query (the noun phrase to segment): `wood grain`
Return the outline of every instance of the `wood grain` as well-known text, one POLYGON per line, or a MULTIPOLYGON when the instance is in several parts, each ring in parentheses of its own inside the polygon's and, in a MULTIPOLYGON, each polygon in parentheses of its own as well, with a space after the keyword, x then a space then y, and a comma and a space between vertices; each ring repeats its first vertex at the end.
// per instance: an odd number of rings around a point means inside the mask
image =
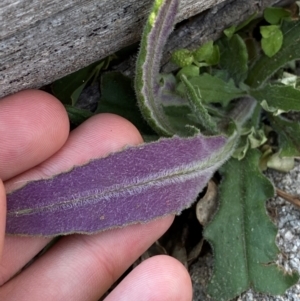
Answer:
MULTIPOLYGON (((152 4, 152 0, 120 0, 116 1, 102 0, 2 0, 0 7, 0 97, 24 89, 40 87, 77 70, 113 53, 139 40, 145 19, 152 4)), ((210 9, 215 11, 215 18, 218 18, 218 7, 229 5, 233 2, 245 2, 245 0, 182 0, 177 20, 180 21, 210 9)), ((278 2, 278 0, 248 0, 246 1, 259 6, 261 2, 278 2)))

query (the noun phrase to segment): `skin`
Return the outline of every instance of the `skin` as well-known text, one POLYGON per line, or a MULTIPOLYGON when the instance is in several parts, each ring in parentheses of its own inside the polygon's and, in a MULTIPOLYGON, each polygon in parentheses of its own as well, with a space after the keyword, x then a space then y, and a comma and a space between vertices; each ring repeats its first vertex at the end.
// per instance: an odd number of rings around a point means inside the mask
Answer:
MULTIPOLYGON (((49 177, 66 170, 75 165, 83 164, 93 158, 102 156, 128 145, 136 145, 142 142, 140 134, 133 125, 121 117, 111 114, 100 114, 91 118, 69 134, 68 117, 62 104, 51 95, 41 91, 27 90, 0 100, 0 233, 0 300, 8 301, 13 300, 57 300, 87 301, 98 300, 140 255, 167 230, 173 219, 173 215, 146 224, 129 226, 122 229, 111 230, 95 235, 70 235, 62 238, 49 250, 26 268, 22 269, 50 240, 50 238, 5 236, 6 193, 19 187, 25 181, 49 177)), ((192 300, 192 291, 190 278, 185 268, 173 258, 166 256, 155 256, 145 261, 132 271, 104 300, 110 301, 157 300, 187 301, 192 300)))

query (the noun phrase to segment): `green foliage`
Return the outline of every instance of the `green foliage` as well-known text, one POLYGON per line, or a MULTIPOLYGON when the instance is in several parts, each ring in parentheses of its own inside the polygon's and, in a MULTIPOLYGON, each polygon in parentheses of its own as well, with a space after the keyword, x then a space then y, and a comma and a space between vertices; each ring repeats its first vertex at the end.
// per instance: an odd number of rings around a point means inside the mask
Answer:
POLYGON ((280 155, 283 157, 300 157, 300 121, 291 121, 287 119, 280 116, 274 116, 270 114, 268 115, 272 128, 278 133, 279 141, 279 145, 278 147, 280 151, 280 155))
POLYGON ((214 51, 214 45, 213 41, 208 41, 208 42, 204 44, 193 52, 194 57, 198 62, 203 61, 207 62, 211 57, 214 51))
POLYGON ((200 70, 199 70, 200 68, 194 65, 190 65, 185 67, 183 67, 177 74, 176 76, 179 80, 182 75, 183 75, 187 77, 187 78, 199 76, 200 70))
POLYGON ((213 245, 215 260, 214 273, 208 288, 209 295, 218 301, 231 299, 250 288, 258 292, 276 294, 283 294, 286 289, 297 282, 299 276, 283 274, 275 263, 278 251, 275 243, 276 229, 266 213, 265 200, 274 196, 274 189, 271 183, 258 169, 258 163, 260 155, 258 151, 253 150, 248 152, 243 161, 232 159, 221 168, 223 180, 220 186, 220 207, 214 219, 207 227, 204 232, 204 236, 213 245))
POLYGON ((257 88, 264 85, 269 78, 277 71, 281 68, 285 66, 287 63, 300 58, 300 50, 299 43, 300 39, 299 35, 300 29, 300 21, 290 22, 284 21, 281 28, 284 39, 281 49, 271 58, 266 55, 263 55, 258 58, 255 63, 251 66, 246 83, 253 88, 257 88))
POLYGON ((240 24, 236 26, 237 25, 234 25, 224 30, 224 33, 226 37, 231 38, 233 35, 235 33, 246 27, 256 18, 257 14, 258 13, 255 13, 250 16, 250 17, 240 24))
POLYGON ((205 59, 205 63, 209 66, 217 65, 219 63, 220 57, 220 51, 218 45, 214 45, 213 49, 210 56, 209 56, 205 59))
MULTIPOLYGON (((275 264, 278 249, 275 244, 276 229, 266 214, 265 201, 274 195, 274 189, 266 177, 261 174, 260 168, 272 168, 282 171, 289 171, 294 165, 294 157, 300 155, 300 123, 288 120, 278 115, 288 111, 300 111, 300 93, 298 76, 284 76, 275 73, 292 61, 299 58, 300 24, 297 20, 292 21, 289 12, 280 8, 272 8, 265 11, 265 19, 270 25, 261 26, 258 21, 252 22, 254 17, 239 26, 234 26, 224 31, 225 35, 216 42, 220 55, 217 65, 202 64, 198 65, 204 70, 198 74, 178 77, 177 91, 181 96, 190 99, 190 107, 204 130, 220 128, 219 124, 226 124, 226 117, 234 120, 239 131, 240 140, 232 157, 239 159, 232 159, 221 169, 222 181, 220 188, 220 208, 213 220, 205 230, 205 236, 212 244, 215 257, 215 270, 207 291, 216 300, 228 300, 251 288, 256 291, 272 294, 280 294, 297 281, 298 276, 284 274, 275 264), (260 117, 263 109, 272 129, 278 136, 278 142, 269 145, 268 134, 260 117), (258 103, 252 111, 250 102, 247 116, 247 94, 258 103), (261 41, 253 39, 252 31, 260 26, 261 41), (214 120, 218 120, 218 126, 214 127, 209 123, 214 120), (192 103, 201 103, 201 108, 192 105, 192 103), (218 109, 212 109, 212 105, 217 105, 218 109), (206 116, 208 112, 213 118, 206 116), (204 123, 210 126, 205 128, 204 123), (244 97, 242 101, 238 99, 244 97)), ((193 51, 194 61, 187 68, 197 64, 197 60, 205 61, 206 56, 212 53, 214 45, 212 41, 193 51)), ((183 75, 186 71, 179 70, 178 74, 183 75)))
POLYGON ((112 58, 113 57, 109 57, 99 62, 96 62, 65 77, 56 81, 52 85, 52 92, 60 101, 66 105, 70 105, 74 106, 76 103, 81 93, 88 83, 90 83, 98 78, 99 72, 103 69, 107 68, 108 65, 112 58))
POLYGON ((175 51, 172 54, 171 60, 180 67, 185 67, 190 65, 193 63, 194 59, 193 55, 189 50, 185 49, 179 49, 175 51))
POLYGON ((282 8, 275 7, 271 7, 264 10, 264 17, 267 22, 272 25, 266 26, 260 26, 260 32, 262 36, 261 45, 264 52, 268 57, 272 57, 279 51, 282 46, 283 40, 283 34, 281 30, 281 22, 284 20, 290 20, 290 12, 282 8))
POLYGON ((264 12, 264 17, 267 22, 273 25, 275 25, 280 24, 283 19, 289 19, 291 13, 283 8, 277 7, 268 7, 270 8, 266 8, 264 12))
POLYGON ((257 148, 264 144, 267 140, 267 138, 265 135, 264 131, 261 129, 256 130, 254 127, 249 128, 251 129, 244 128, 241 134, 241 137, 240 144, 236 149, 232 156, 234 158, 241 160, 244 158, 247 152, 250 148, 253 149, 257 148))
POLYGON ((148 135, 152 135, 155 133, 153 131, 142 117, 137 104, 134 90, 132 80, 119 72, 112 72, 103 74, 101 81, 101 98, 98 106, 97 113, 113 113, 121 116, 125 118, 131 122, 139 129, 141 133, 148 135))
POLYGON ((280 49, 282 45, 283 41, 283 35, 280 26, 274 25, 270 25, 268 26, 261 26, 260 28, 260 32, 263 38, 262 38, 261 42, 262 48, 265 54, 269 57, 273 57, 280 49))
MULTIPOLYGON (((245 91, 242 90, 236 87, 233 80, 226 82, 218 77, 217 76, 213 76, 207 73, 205 73, 199 76, 190 78, 189 77, 189 81, 194 88, 199 90, 201 94, 202 100, 205 104, 212 103, 219 103, 223 106, 227 106, 231 100, 245 95, 245 91)), ((183 84, 178 84, 178 93, 185 94, 183 84)))
POLYGON ((217 126, 215 122, 211 117, 206 109, 202 103, 202 98, 200 90, 195 90, 193 86, 183 74, 181 78, 184 85, 186 94, 193 112, 202 128, 206 130, 208 134, 218 134, 217 126))
POLYGON ((247 47, 244 41, 238 34, 233 34, 229 40, 227 37, 220 39, 217 43, 219 46, 221 55, 220 62, 220 67, 228 72, 228 76, 234 80, 236 84, 243 82, 247 78, 248 66, 248 56, 247 47), (234 55, 234 61, 233 58, 233 53, 234 55))
POLYGON ((268 111, 274 112, 279 110, 282 112, 288 112, 292 110, 296 111, 300 111, 300 90, 295 89, 291 86, 279 85, 275 85, 267 84, 262 88, 258 90, 251 90, 250 93, 257 101, 261 103, 265 100, 268 106, 263 107, 266 109, 269 107, 268 111))
POLYGON ((89 118, 93 116, 94 114, 89 111, 90 110, 80 109, 70 105, 65 105, 66 111, 67 111, 70 122, 74 125, 79 125, 89 118))
POLYGON ((193 51, 186 49, 179 49, 173 52, 171 57, 171 61, 177 65, 182 68, 189 67, 193 64, 199 67, 205 66, 209 66, 218 65, 220 58, 220 51, 218 45, 213 45, 213 41, 209 41, 197 49, 193 51))

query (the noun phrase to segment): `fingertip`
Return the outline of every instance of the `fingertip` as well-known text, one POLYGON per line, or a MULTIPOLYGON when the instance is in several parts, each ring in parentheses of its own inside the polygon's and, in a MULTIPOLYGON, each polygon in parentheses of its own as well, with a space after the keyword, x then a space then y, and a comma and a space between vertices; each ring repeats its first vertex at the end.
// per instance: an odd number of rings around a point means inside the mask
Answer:
POLYGON ((39 166, 39 170, 43 170, 43 176, 46 177, 71 168, 76 165, 80 165, 85 164, 92 159, 104 157, 113 152, 119 151, 126 146, 131 145, 137 145, 143 142, 141 135, 134 125, 122 117, 114 114, 105 113, 101 114, 98 114, 90 118, 70 133, 70 135, 64 147, 52 157, 39 166))
POLYGON ((156 301, 154 300, 177 301, 188 301, 192 300, 192 283, 188 272, 184 266, 177 260, 169 256, 163 255, 159 255, 150 258, 144 261, 127 276, 104 301, 111 301, 120 300, 120 296, 122 296, 124 300, 139 300, 143 301, 149 300, 156 301))
POLYGON ((68 136, 69 130, 69 124, 68 117, 63 105, 53 96, 45 92, 38 90, 25 90, 1 99, 0 104, 0 134, 2 142, 0 146, 0 177, 4 180, 8 179, 20 173, 37 165, 55 153, 65 142, 68 136))
MULTIPOLYGON (((137 128, 128 120, 118 115, 109 113, 101 113, 103 114, 98 114, 92 117, 79 127, 73 131, 77 136, 77 132, 87 131, 87 139, 91 140, 91 136, 90 138, 89 135, 93 135, 96 140, 96 143, 101 141, 102 147, 105 144, 102 143, 107 143, 108 149, 107 151, 110 152, 116 151, 123 147, 127 145, 137 145, 143 142, 141 135, 137 128), (89 130, 93 128, 93 131, 89 130)), ((105 151, 103 148, 103 154, 105 151)))

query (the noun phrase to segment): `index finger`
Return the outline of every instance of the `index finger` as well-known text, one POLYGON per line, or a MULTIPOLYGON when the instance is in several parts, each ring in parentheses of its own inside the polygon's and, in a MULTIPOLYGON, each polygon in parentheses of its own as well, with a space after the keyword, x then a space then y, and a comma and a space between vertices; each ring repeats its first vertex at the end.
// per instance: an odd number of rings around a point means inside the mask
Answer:
POLYGON ((27 90, 11 95, 0 100, 0 135, 1 139, 0 148, 0 178, 4 181, 37 165, 45 160, 59 150, 67 139, 69 132, 69 123, 67 114, 62 104, 53 96, 45 92, 37 90, 27 90))

